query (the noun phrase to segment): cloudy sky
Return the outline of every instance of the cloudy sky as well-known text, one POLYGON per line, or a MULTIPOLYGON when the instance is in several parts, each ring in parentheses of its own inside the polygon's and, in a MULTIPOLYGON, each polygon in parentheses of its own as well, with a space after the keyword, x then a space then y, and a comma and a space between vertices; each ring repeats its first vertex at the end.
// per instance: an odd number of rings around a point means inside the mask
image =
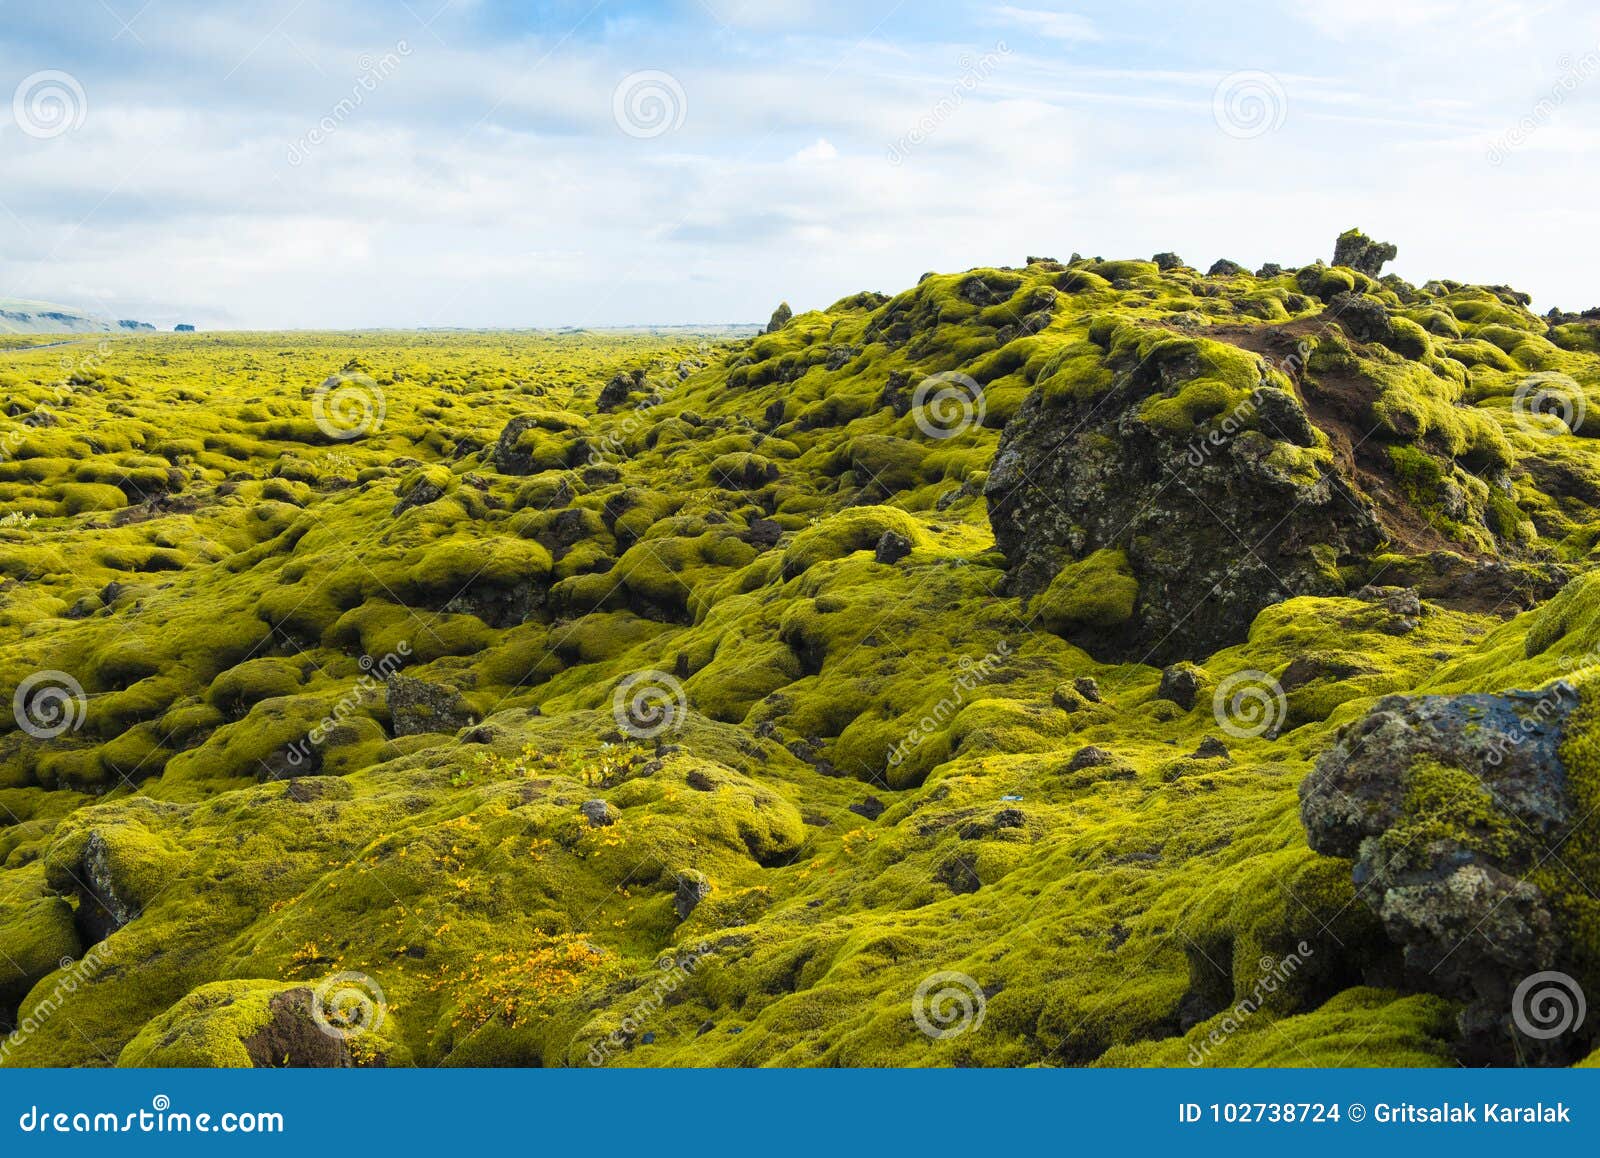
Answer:
POLYGON ((187 0, 0 0, 0 297, 61 301, 124 317, 240 328, 698 323, 763 320, 780 298, 810 309, 861 289, 900 290, 925 271, 1022 262, 1027 254, 1141 256, 1172 248, 1202 268, 1217 257, 1296 264, 1330 255, 1333 236, 1352 224, 1400 245, 1399 274, 1515 284, 1543 307, 1600 304, 1600 10, 1587 0, 1405 0, 1060 3, 905 0, 551 0, 517 3, 482 0, 260 0, 223 5, 187 0))

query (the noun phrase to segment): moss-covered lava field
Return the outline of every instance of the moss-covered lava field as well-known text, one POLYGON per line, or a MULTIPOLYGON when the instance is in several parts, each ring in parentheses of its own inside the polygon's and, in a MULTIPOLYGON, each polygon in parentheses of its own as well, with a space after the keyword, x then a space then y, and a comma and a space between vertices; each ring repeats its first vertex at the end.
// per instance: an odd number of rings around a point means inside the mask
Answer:
POLYGON ((1078 257, 928 276, 894 297, 867 292, 750 330, 89 335, 0 348, 0 1061, 3 1065, 826 1066, 1571 1065, 1600 1059, 1582 997, 1600 984, 1600 313, 1535 315, 1514 289, 1382 275, 1393 250, 1351 231, 1328 260, 1280 269, 1078 257))

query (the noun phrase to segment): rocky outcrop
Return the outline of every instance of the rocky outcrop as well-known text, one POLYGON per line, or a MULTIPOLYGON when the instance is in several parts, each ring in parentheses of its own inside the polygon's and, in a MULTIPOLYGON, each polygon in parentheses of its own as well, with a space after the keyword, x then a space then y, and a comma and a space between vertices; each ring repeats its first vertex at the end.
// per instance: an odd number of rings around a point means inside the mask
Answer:
POLYGON ((635 392, 643 390, 646 385, 646 375, 642 369, 635 369, 630 372, 617 372, 601 390, 597 400, 597 409, 604 414, 620 409, 635 392))
POLYGON ((163 863, 155 850, 131 827, 113 826, 76 832, 54 846, 46 858, 46 881, 52 892, 75 899, 74 922, 84 947, 97 944, 141 916, 144 896, 151 891, 151 882, 162 879, 171 866, 163 863))
POLYGON ((1201 672, 1191 664, 1176 664, 1164 669, 1155 695, 1156 699, 1170 701, 1185 711, 1192 710, 1203 681, 1201 672))
POLYGON ((774 333, 784 328, 793 317, 793 310, 786 301, 781 303, 773 312, 766 328, 766 333, 774 333))
POLYGON ((1344 266, 1375 278, 1379 276, 1383 265, 1397 256, 1397 247, 1392 243, 1376 242, 1357 229, 1350 229, 1337 238, 1332 265, 1344 266))
POLYGON ((1563 1063, 1588 1049, 1576 1032, 1549 1038, 1528 1034, 1529 1011, 1515 1007, 1523 981, 1546 971, 1576 972, 1559 906, 1541 885, 1543 869, 1581 822, 1575 811, 1561 751, 1578 695, 1563 682, 1546 691, 1484 695, 1385 697, 1366 717, 1344 728, 1300 788, 1302 818, 1313 850, 1354 860, 1353 876, 1359 896, 1379 916, 1388 937, 1403 953, 1406 984, 1461 1000, 1461 1053, 1470 1061, 1563 1063))
POLYGON ((544 466, 530 451, 524 443, 524 435, 541 427, 541 421, 537 416, 521 415, 510 420, 503 429, 488 457, 498 470, 506 474, 521 476, 535 473, 544 466))
POLYGON ((678 872, 675 877, 674 910, 680 921, 687 919, 703 900, 710 896, 712 889, 709 879, 700 871, 693 869, 685 869, 678 872))
POLYGON ((140 907, 137 901, 122 888, 113 869, 111 849, 100 832, 90 834, 81 862, 82 876, 79 886, 79 900, 78 921, 87 941, 95 943, 128 924, 139 915, 140 907))
POLYGON ((326 1031, 317 1023, 314 1011, 314 995, 310 987, 300 986, 274 995, 268 1002, 267 1021, 254 1033, 240 1041, 255 1068, 351 1068, 354 1063, 349 1043, 344 1035, 326 1031))
POLYGON ((387 703, 392 719, 392 733, 395 737, 429 733, 452 733, 476 723, 477 716, 456 690, 436 683, 404 676, 394 676, 386 683, 387 703))
POLYGON ((1336 565, 1370 554, 1384 538, 1370 503, 1339 469, 1287 468, 1299 449, 1318 445, 1314 429, 1294 394, 1262 382, 1229 435, 1213 437, 1205 428, 1176 428, 1148 419, 1153 406, 1170 402, 1189 384, 1212 373, 1198 343, 1174 340, 1151 345, 1142 356, 1116 351, 1106 359, 1114 378, 1109 389, 1095 396, 1034 392, 1006 426, 985 488, 995 538, 1010 567, 1010 590, 1026 597, 1042 592, 1064 568, 1097 552, 1122 551, 1138 588, 1131 617, 1113 626, 1100 616, 1093 632, 1068 635, 1099 657, 1157 663, 1200 658, 1242 639, 1262 608, 1292 596, 1341 592, 1336 565))

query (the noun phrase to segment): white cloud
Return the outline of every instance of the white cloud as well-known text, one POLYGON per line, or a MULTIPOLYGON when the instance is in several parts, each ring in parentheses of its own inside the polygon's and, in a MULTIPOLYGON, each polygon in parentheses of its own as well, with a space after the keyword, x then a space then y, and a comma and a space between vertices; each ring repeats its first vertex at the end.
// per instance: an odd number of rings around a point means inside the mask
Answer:
POLYGON ((445 10, 430 33, 402 10, 282 3, 282 34, 262 40, 261 22, 165 0, 138 20, 146 48, 76 61, 26 41, 14 5, 0 34, 0 77, 65 65, 83 80, 90 108, 82 129, 49 142, 24 138, 0 108, 0 146, 6 157, 0 295, 113 302, 118 316, 262 326, 481 325, 762 320, 779 298, 817 307, 862 288, 898 291, 926 270, 1020 261, 1027 253, 1139 256, 1174 248, 1199 265, 1223 255, 1249 263, 1327 258, 1332 236, 1353 223, 1399 243, 1404 276, 1473 276, 1520 285, 1546 303, 1585 304, 1600 218, 1580 194, 1600 177, 1587 129, 1600 78, 1573 92, 1549 123, 1496 169, 1485 162, 1485 143, 1517 122, 1557 80, 1560 53, 1593 42, 1594 14, 1545 15, 1511 69, 1499 37, 1476 32, 1459 5, 1426 2, 1427 35, 1372 37, 1371 28, 1395 6, 1358 0, 1343 30, 1365 29, 1360 49, 1307 35, 1300 16, 1272 15, 1248 36, 1174 18, 1153 42, 1136 22, 1028 8, 916 10, 882 3, 739 6, 686 31, 622 9, 560 40, 588 4, 562 5, 563 22, 522 34, 485 33, 459 5, 445 10), (1213 122, 1212 92, 1223 70, 1272 69, 1289 101, 1283 128, 1251 141, 1226 137, 1213 122), (621 76, 650 67, 672 72, 688 102, 682 128, 649 140, 630 138, 613 121, 612 92, 621 76), (362 54, 380 56, 404 38, 414 51, 297 166, 286 150, 351 90, 362 54), (995 12, 1027 34, 970 88, 961 79, 995 12), (1058 45, 1099 37, 1093 60, 1066 60, 1058 45), (930 127, 894 166, 888 150, 926 120, 930 127))
POLYGON ((794 155, 793 160, 804 165, 823 163, 833 160, 838 157, 838 151, 827 139, 819 138, 816 142, 802 149, 794 155))
POLYGON ((1079 14, 1048 11, 1010 6, 1001 6, 994 10, 997 15, 1037 36, 1069 43, 1090 42, 1101 40, 1101 36, 1089 19, 1079 14))

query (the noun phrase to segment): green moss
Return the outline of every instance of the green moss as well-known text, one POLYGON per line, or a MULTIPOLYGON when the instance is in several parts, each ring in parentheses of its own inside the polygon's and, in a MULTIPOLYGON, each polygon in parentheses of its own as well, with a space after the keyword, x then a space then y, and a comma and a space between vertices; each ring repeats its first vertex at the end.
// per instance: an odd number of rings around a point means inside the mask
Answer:
POLYGON ((1128 621, 1133 615, 1139 592, 1138 582, 1133 575, 1125 553, 1118 550, 1101 550, 1059 571, 1045 592, 1038 597, 1031 609, 1038 615, 1040 623, 1052 632, 1069 636, 1077 630, 1113 628, 1128 621))
POLYGON ((792 578, 825 561, 842 559, 856 552, 873 549, 886 532, 903 536, 915 546, 926 538, 916 519, 904 512, 891 507, 863 507, 842 511, 799 533, 784 551, 783 570, 785 577, 792 578))
MULTIPOLYGON (((1440 1064, 1451 1057, 1454 1011, 1446 1002, 1350 985, 1384 945, 1343 864, 1306 849, 1295 789, 1335 730, 1390 692, 1500 690, 1600 672, 1600 597, 1586 573, 1600 524, 1600 449, 1547 423, 1518 421, 1516 390, 1533 371, 1597 381, 1585 323, 1549 326, 1509 292, 1437 282, 1420 289, 1319 265, 1267 279, 1084 259, 933 276, 891 299, 861 295, 750 340, 676 333, 199 335, 120 341, 64 406, 53 354, 7 351, 7 397, 53 408, 56 426, 0 420, 1 691, 44 669, 68 672, 86 689, 83 726, 52 741, 0 732, 0 932, 36 1002, 61 984, 89 841, 135 917, 94 947, 107 964, 69 996, 71 1009, 5 1058, 14 1064, 244 1064, 276 1001, 349 969, 380 981, 393 1010, 380 1051, 387 1064, 592 1064, 692 1065, 1173 1064, 1440 1064), (1442 598, 1405 623, 1369 598, 1289 598, 1260 612, 1247 638, 1203 661, 1193 709, 1156 699, 1156 667, 1098 663, 1072 641, 1126 626, 1142 593, 1119 552, 1089 553, 1027 605, 1012 594, 982 493, 1003 425, 1025 405, 1105 404, 1138 367, 1143 395, 1130 437, 1188 440, 1221 431, 1263 476, 1307 490, 1349 464, 1337 429, 1294 442, 1257 419, 1256 392, 1373 434, 1349 452, 1381 516, 1406 508, 1385 555, 1319 558, 1327 591, 1400 581, 1442 598), (383 428, 335 445, 311 422, 306 392, 346 365, 383 385, 383 428), (394 737, 383 676, 401 670, 457 692, 481 722, 458 733, 394 737), (1261 671, 1284 686, 1281 729, 1242 737, 1222 732, 1210 696, 1222 676, 1261 671), (909 407, 918 382, 953 369, 982 385, 985 422, 929 440, 909 407), (949 971, 971 977, 986 1005, 983 1025, 951 1038, 929 1038, 912 1015, 919 984, 949 971), (613 713, 623 679, 648 673, 681 708, 668 731, 635 743, 613 713), (1395 331, 1387 344, 1355 343, 1316 319, 1345 290, 1382 303, 1395 331), (632 1014, 662 975, 660 957, 705 954, 641 1028, 632 1014), (1244 1018, 1262 960, 1297 953, 1304 937, 1311 955, 1244 1018), (643 369, 631 406, 600 412, 601 388, 643 369), (1579 575, 1558 598, 1502 619, 1549 588, 1558 560, 1579 575), (594 827, 578 806, 599 797, 616 823, 594 827), (1287 363, 1283 338, 1312 334, 1287 363)), ((1421 765, 1408 778, 1413 837, 1501 846, 1508 834, 1455 769, 1421 765)), ((1583 955, 1600 945, 1600 922, 1580 890, 1541 878, 1583 955)), ((1594 803, 1588 700, 1564 756, 1580 807, 1594 803)), ((1581 880, 1599 872, 1587 827, 1562 852, 1581 880)))
POLYGON ((73 910, 64 899, 54 896, 39 896, 22 903, 12 902, 0 916, 0 942, 6 946, 6 968, 0 975, 0 1003, 15 1009, 24 1017, 31 1015, 31 1008, 23 999, 35 985, 58 970, 67 967, 81 954, 81 944, 73 921, 73 910))

